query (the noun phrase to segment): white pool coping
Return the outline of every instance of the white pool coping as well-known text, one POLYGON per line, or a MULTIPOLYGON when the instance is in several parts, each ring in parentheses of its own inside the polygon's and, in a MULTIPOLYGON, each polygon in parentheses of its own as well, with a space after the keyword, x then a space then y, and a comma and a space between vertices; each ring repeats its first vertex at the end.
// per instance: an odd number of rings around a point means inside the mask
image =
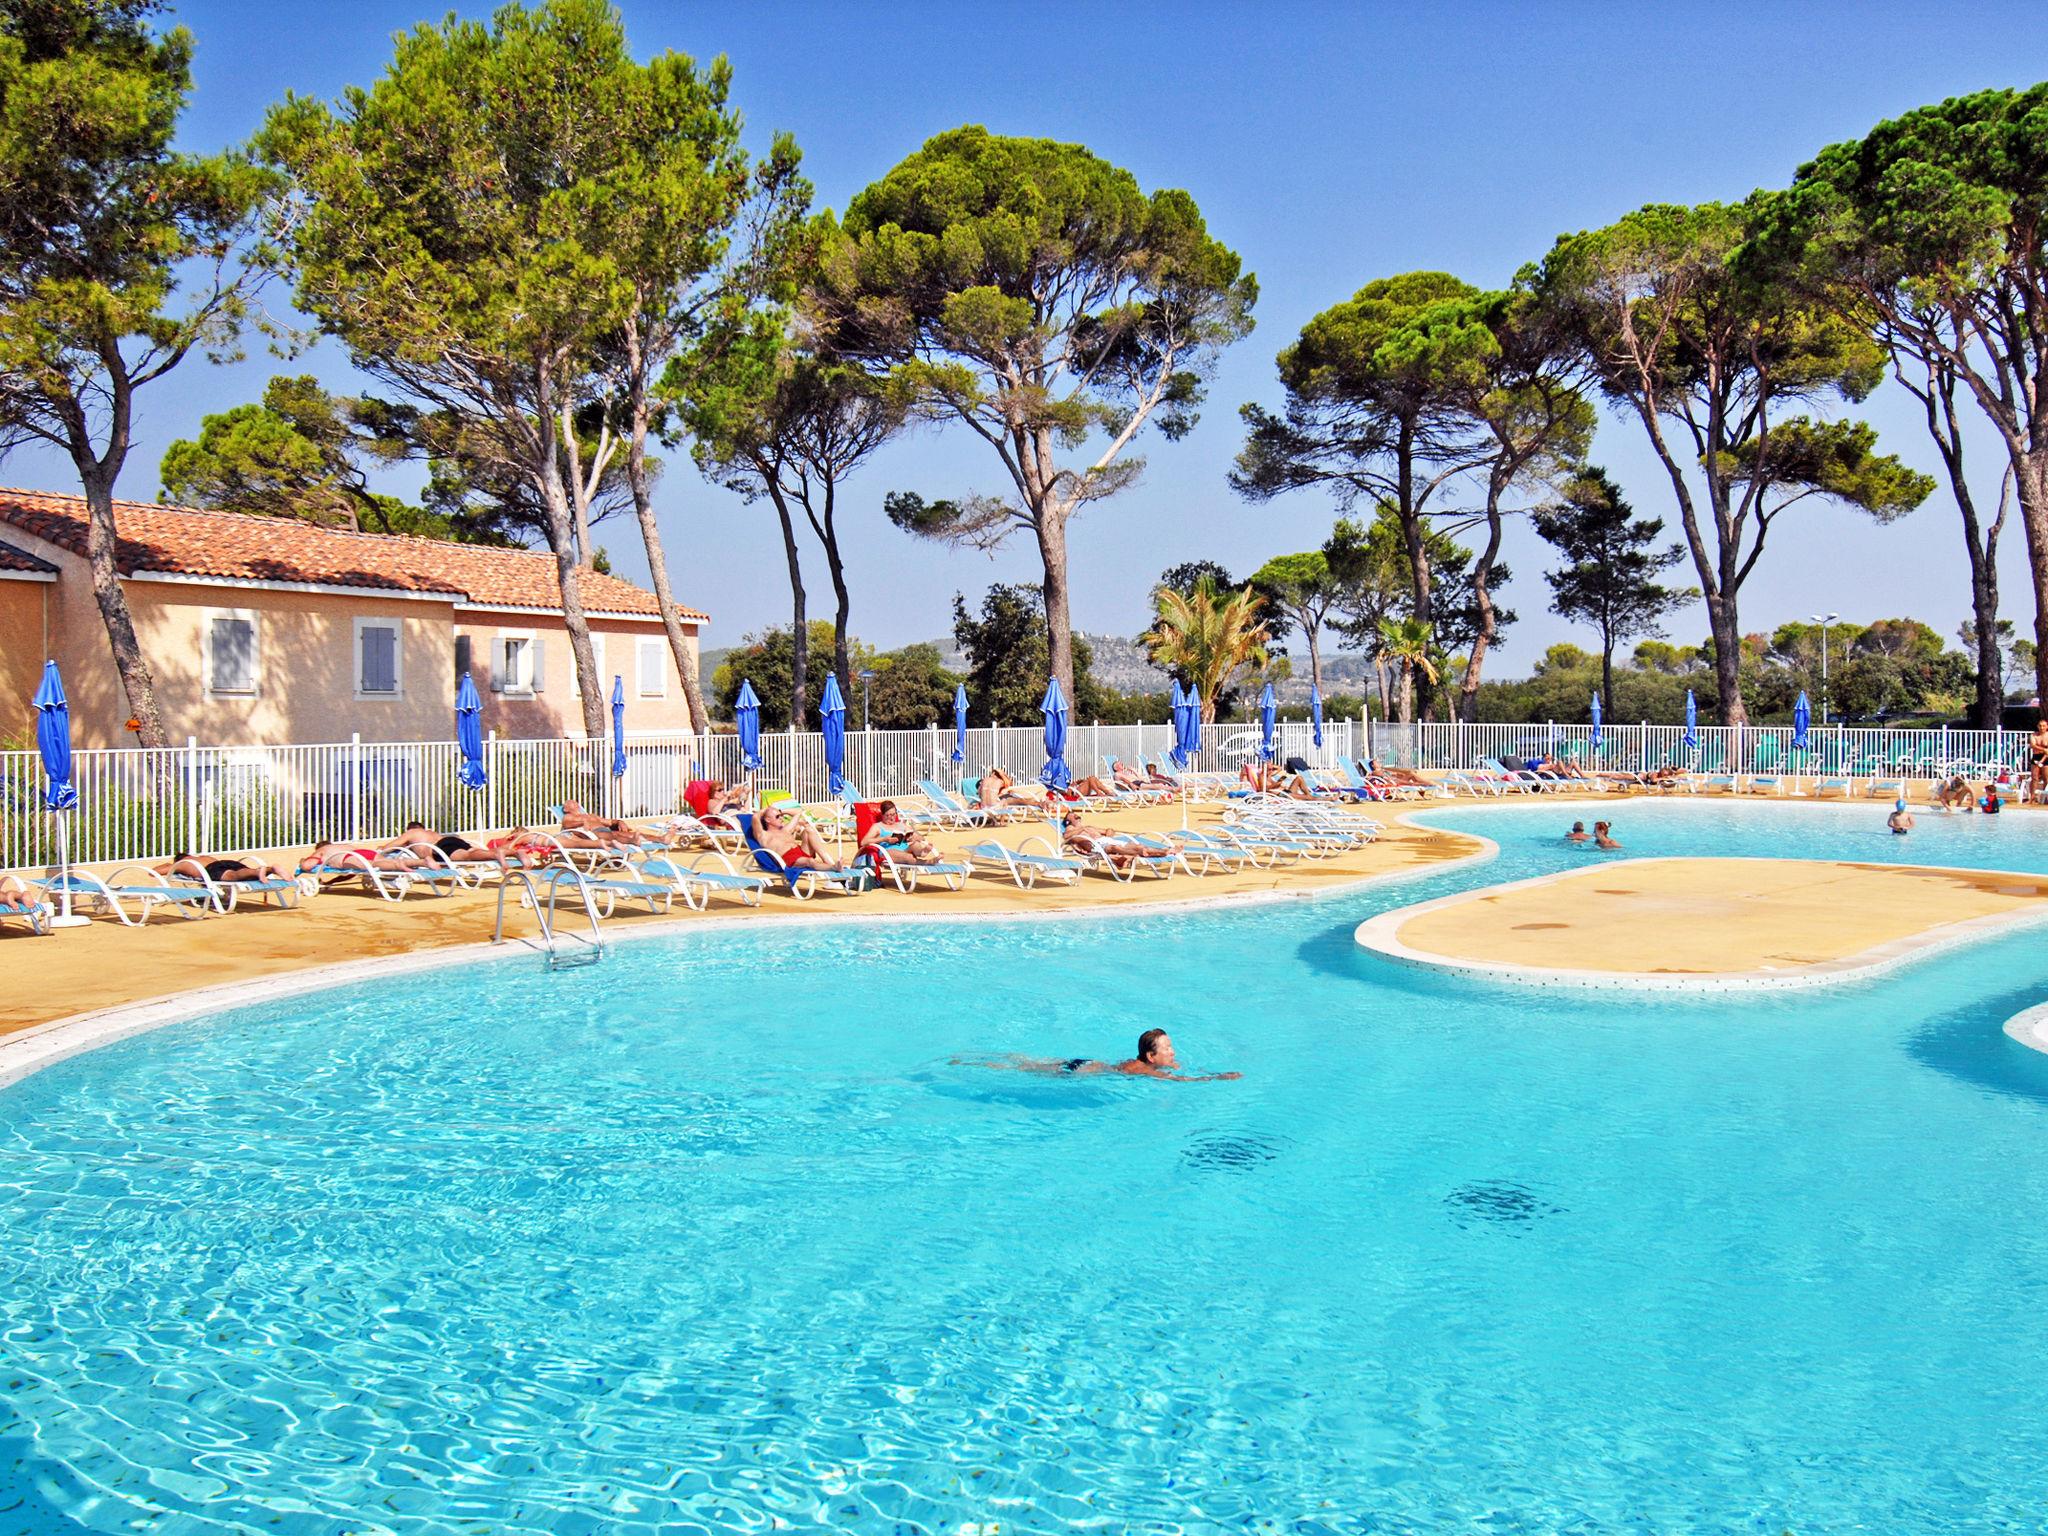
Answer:
MULTIPOLYGON (((536 960, 542 952, 527 938, 513 938, 501 943, 482 942, 330 964, 189 990, 47 1021, 0 1037, 0 1091, 70 1058, 176 1022, 252 1007, 252 992, 260 988, 264 1004, 333 988, 477 962, 511 963, 522 956, 536 960)), ((1418 826, 1415 830, 1462 838, 1479 845, 1469 853, 1307 888, 1182 897, 1143 902, 1050 907, 1042 911, 861 913, 838 909, 777 913, 774 929, 890 925, 1041 923, 1055 921, 1131 921, 1290 902, 1312 902, 1349 896, 1364 888, 1415 880, 1497 856, 1498 846, 1481 834, 1418 826)), ((759 918, 738 912, 647 920, 605 934, 606 945, 757 927, 759 918)))

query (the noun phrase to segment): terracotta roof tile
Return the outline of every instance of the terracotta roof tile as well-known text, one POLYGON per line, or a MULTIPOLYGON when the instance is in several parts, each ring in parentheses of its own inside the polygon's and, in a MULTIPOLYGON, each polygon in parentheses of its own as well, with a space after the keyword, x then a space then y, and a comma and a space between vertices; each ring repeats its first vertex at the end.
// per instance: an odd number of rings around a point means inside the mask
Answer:
MULTIPOLYGON (((290 519, 119 501, 114 504, 117 538, 116 565, 124 576, 144 571, 239 580, 275 581, 444 594, 483 604, 559 608, 559 592, 553 557, 546 552, 461 544, 410 537, 349 532, 290 519)), ((0 520, 82 556, 86 548, 86 507, 80 496, 0 488, 0 520)), ((654 594, 615 577, 587 571, 583 578, 584 603, 589 612, 658 616, 654 594)), ((681 618, 702 622, 708 615, 679 606, 681 618)))
POLYGON ((0 571, 9 571, 35 573, 55 573, 56 567, 36 556, 0 540, 0 571))

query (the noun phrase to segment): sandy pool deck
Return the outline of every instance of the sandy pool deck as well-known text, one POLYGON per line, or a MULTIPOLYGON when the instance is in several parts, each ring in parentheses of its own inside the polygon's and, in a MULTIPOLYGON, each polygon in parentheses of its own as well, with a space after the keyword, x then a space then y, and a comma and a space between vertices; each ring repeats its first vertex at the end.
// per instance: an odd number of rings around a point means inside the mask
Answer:
POLYGON ((1625 860, 1461 894, 1383 914, 1360 926, 1359 943, 1406 960, 1543 979, 1769 980, 1826 975, 1867 968, 1981 928, 2048 913, 2048 878, 1936 868, 1803 860, 1654 858, 1625 860))
MULTIPOLYGON (((350 885, 283 911, 250 904, 229 915, 190 920, 162 912, 141 928, 124 928, 109 917, 39 938, 17 923, 0 927, 0 1038, 54 1020, 190 991, 246 983, 244 1002, 262 1001, 264 978, 321 967, 476 944, 491 938, 498 898, 495 887, 449 895, 414 894, 394 905, 350 885)), ((1129 885, 1092 872, 1073 886, 1019 890, 1006 878, 978 872, 956 893, 932 885, 906 896, 887 884, 858 899, 824 894, 804 902, 770 891, 756 910, 714 897, 706 914, 689 913, 678 900, 669 916, 621 905, 605 927, 612 932, 733 917, 751 921, 962 914, 1052 914, 1306 893, 1417 870, 1472 855, 1486 846, 1477 838, 1398 823, 1397 814, 1436 802, 1361 808, 1386 828, 1378 842, 1354 853, 1281 867, 1160 880, 1141 875, 1129 885)), ((1089 823, 1136 832, 1161 832, 1182 825, 1178 805, 1087 812, 1089 823)), ((507 935, 536 934, 536 918, 514 899, 507 899, 507 935)), ((1028 835, 1047 835, 1047 824, 1033 821, 993 834, 1014 848, 1028 835)), ((951 854, 988 833, 936 833, 942 854, 951 854)), ((1217 822, 1216 807, 1196 804, 1190 819, 1199 827, 1217 822)))

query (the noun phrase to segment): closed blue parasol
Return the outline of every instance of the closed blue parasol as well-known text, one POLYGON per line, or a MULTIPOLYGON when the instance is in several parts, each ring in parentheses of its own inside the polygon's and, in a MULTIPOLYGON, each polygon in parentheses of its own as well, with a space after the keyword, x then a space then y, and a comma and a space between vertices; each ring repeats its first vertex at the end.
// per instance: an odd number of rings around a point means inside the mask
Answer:
POLYGON ((614 780, 623 780, 628 766, 625 744, 624 716, 626 703, 622 675, 615 675, 611 699, 613 750, 610 772, 614 780))
POLYGON ((1685 729, 1682 743, 1689 749, 1697 749, 1699 742, 1697 726, 1697 706, 1693 690, 1688 689, 1686 693, 1685 706, 1685 729))
POLYGON ((33 701, 37 716, 37 744, 47 781, 46 804, 52 811, 69 811, 78 805, 78 795, 72 781, 73 763, 68 706, 56 662, 48 659, 41 683, 33 701))
POLYGON ((836 674, 828 673, 819 705, 819 710, 825 762, 828 772, 828 794, 839 797, 848 786, 844 776, 845 758, 845 725, 846 705, 836 674))
POLYGON ((1191 763, 1202 748, 1202 702, 1200 696, 1190 687, 1185 691, 1180 747, 1185 758, 1191 763))
POLYGON ((1260 751, 1262 759, 1270 763, 1276 755, 1276 742, 1277 700, 1270 682, 1265 684, 1260 695, 1259 710, 1261 725, 1261 738, 1260 751))
POLYGON ((68 857, 68 814, 80 802, 73 779, 73 763, 68 706, 55 660, 47 660, 43 678, 33 701, 37 717, 36 733, 38 749, 47 780, 45 799, 47 807, 57 815, 58 860, 62 913, 54 920, 57 926, 78 926, 87 920, 72 915, 68 857))
POLYGON ((1803 751, 1808 749, 1811 724, 1811 707, 1806 693, 1802 690, 1797 697, 1793 714, 1793 732, 1791 745, 1794 749, 1803 751))
POLYGON ((759 753, 760 733, 760 702, 748 679, 743 680, 734 704, 737 733, 744 770, 749 773, 758 771, 762 763, 759 753))
POLYGON ((1186 745, 1186 727, 1184 718, 1190 708, 1187 694, 1177 676, 1172 681, 1170 698, 1169 719, 1173 732, 1173 745, 1170 756, 1176 768, 1185 769, 1189 760, 1186 745))
POLYGON ((1323 716, 1323 702, 1319 690, 1312 684, 1310 694, 1310 705, 1313 745, 1318 749, 1322 748, 1324 741, 1323 716))
POLYGON ((1595 753, 1599 751, 1602 741, 1602 729, 1603 717, 1601 696, 1596 692, 1591 699, 1591 728, 1589 740, 1591 750, 1595 753))
POLYGON ((966 756, 966 744, 967 722, 969 708, 964 683, 956 684, 953 702, 954 718, 954 740, 949 759, 956 765, 964 764, 966 756))
POLYGON ((484 760, 481 720, 481 702, 470 673, 464 672, 459 681, 455 706, 457 740, 461 759, 458 769, 458 778, 463 787, 472 790, 485 788, 488 776, 484 760))
POLYGON ((1057 678, 1052 678, 1042 701, 1041 710, 1044 717, 1044 738, 1047 760, 1039 775, 1041 782, 1051 788, 1066 789, 1071 781, 1071 773, 1064 757, 1068 728, 1068 711, 1057 678))

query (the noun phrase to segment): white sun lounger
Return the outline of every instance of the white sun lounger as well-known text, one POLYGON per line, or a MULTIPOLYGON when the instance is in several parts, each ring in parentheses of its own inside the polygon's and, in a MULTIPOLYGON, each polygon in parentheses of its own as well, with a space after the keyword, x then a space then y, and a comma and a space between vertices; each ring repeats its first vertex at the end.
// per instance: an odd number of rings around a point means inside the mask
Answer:
POLYGON ((970 845, 962 852, 976 867, 1006 873, 1020 889, 1032 889, 1040 879, 1061 884, 1070 884, 1079 879, 1087 866, 1083 861, 1056 855, 1044 837, 1027 837, 1014 849, 992 840, 970 845), (1044 853, 1034 853, 1029 850, 1034 843, 1044 849, 1044 853))
POLYGON ((125 926, 143 927, 156 907, 163 906, 188 919, 223 913, 226 909, 211 883, 162 879, 143 866, 124 866, 105 878, 79 868, 38 882, 53 902, 68 891, 75 907, 81 900, 113 915, 125 926), (139 909, 132 918, 127 910, 130 902, 139 909))

